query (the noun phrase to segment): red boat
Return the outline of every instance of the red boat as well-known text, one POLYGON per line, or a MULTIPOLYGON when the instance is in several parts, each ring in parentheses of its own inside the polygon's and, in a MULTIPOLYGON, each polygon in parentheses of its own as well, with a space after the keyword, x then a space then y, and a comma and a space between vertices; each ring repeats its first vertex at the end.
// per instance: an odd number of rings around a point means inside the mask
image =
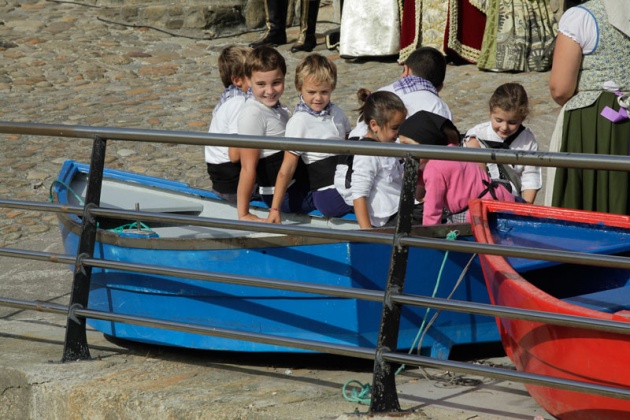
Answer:
MULTIPOLYGON (((630 322, 630 270, 487 255, 479 255, 491 302, 502 306, 580 316, 601 320, 630 322)), ((630 335, 505 318, 496 318, 504 349, 519 371, 621 388, 630 389, 630 335)), ((626 216, 484 200, 472 200, 470 206, 474 236, 479 243, 500 244, 611 255, 630 256, 630 217, 626 216)), ((630 401, 536 385, 526 385, 528 392, 548 413, 562 419, 630 419, 630 401)))

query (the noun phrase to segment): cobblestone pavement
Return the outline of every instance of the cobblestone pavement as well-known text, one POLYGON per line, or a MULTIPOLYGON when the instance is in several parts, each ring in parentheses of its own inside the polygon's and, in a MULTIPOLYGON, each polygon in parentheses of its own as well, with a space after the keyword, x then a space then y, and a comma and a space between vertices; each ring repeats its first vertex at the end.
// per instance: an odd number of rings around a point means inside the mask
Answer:
MULTIPOLYGON (((79 3, 37 0, 0 0, 0 99, 0 120, 6 121, 205 132, 222 89, 216 63, 220 49, 231 43, 247 44, 260 36, 260 32, 248 32, 210 40, 203 31, 174 33, 149 27, 132 27, 106 21, 101 16, 111 16, 107 9, 79 3)), ((488 118, 487 101, 494 88, 504 82, 517 81, 526 86, 534 112, 525 124, 533 128, 544 151, 548 143, 559 108, 552 102, 547 89, 549 73, 528 73, 512 74, 480 72, 474 65, 448 66, 446 83, 441 95, 452 109, 456 125, 462 131, 488 118)), ((0 134, 0 198, 37 201, 47 201, 50 185, 64 160, 89 161, 92 142, 88 140, 0 134)), ((106 166, 187 182, 196 187, 210 188, 200 147, 113 141, 108 144, 106 166)), ((356 90, 361 87, 376 89, 398 78, 401 70, 394 59, 353 62, 341 59, 336 51, 327 51, 321 35, 316 51, 332 58, 338 66, 340 80, 332 100, 346 111, 351 121, 356 119, 356 90)), ((56 228, 56 215, 8 209, 0 209, 0 245, 12 244, 25 235, 42 233, 56 228)), ((290 45, 297 36, 297 27, 289 28, 289 44, 279 48, 286 58, 288 66, 287 85, 282 101, 292 109, 297 100, 293 80, 295 65, 306 53, 290 54, 290 45)), ((324 6, 320 14, 319 35, 334 27, 331 6, 324 6)))

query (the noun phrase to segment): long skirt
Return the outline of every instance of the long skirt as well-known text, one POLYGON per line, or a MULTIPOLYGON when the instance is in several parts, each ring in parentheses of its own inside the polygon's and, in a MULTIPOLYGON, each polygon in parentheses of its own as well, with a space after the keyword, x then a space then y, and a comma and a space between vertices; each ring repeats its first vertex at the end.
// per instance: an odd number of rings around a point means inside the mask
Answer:
POLYGON ((550 68, 554 42, 557 32, 557 23, 548 0, 493 0, 488 3, 486 24, 481 52, 477 65, 481 69, 500 71, 545 71, 550 68))
MULTIPOLYGON (((560 207, 630 215, 629 185, 630 173, 623 171, 614 171, 558 168, 556 172, 553 194, 552 205, 560 207)), ((566 111, 564 117, 561 152, 602 154, 628 156, 630 141, 630 120, 614 123, 599 114, 607 106, 618 111, 620 107, 614 94, 609 92, 603 92, 594 104, 589 107, 566 111)))
POLYGON ((430 46, 436 48, 455 61, 464 60, 475 64, 480 53, 486 20, 484 9, 485 2, 478 0, 403 0, 401 32, 401 49, 399 57, 399 62, 403 63, 412 51, 421 46, 430 46))

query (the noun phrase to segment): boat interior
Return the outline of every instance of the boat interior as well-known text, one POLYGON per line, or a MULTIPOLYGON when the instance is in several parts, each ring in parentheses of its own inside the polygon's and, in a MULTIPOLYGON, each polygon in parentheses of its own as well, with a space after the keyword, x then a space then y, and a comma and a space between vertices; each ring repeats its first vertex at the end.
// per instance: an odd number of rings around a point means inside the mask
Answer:
MULTIPOLYGON (((594 266, 574 263, 564 263, 518 258, 507 258, 508 262, 529 282, 544 292, 554 297, 573 304, 603 312, 612 313, 630 309, 630 269, 594 266)), ((495 243, 579 252, 587 252, 595 254, 630 257, 630 229, 608 227, 602 224, 569 223, 552 219, 543 219, 521 218, 511 215, 504 218, 496 218, 491 222, 495 227, 495 243)))
MULTIPOLYGON (((195 216, 238 220, 236 205, 221 199, 211 192, 194 189, 187 191, 180 191, 104 177, 100 206, 106 208, 165 213, 175 215, 195 216), (203 196, 190 191, 202 192, 203 196)), ((182 225, 170 222, 144 222, 136 220, 100 217, 99 228, 123 233, 138 234, 142 232, 161 238, 248 237, 263 235, 259 233, 233 229, 223 229, 189 225, 182 225)), ((310 214, 283 214, 283 224, 295 224, 338 229, 354 229, 358 227, 354 214, 338 218, 326 218, 317 211, 310 214)), ((88 181, 86 173, 81 172, 74 176, 69 186, 71 192, 66 196, 70 205, 83 205, 82 197, 86 194, 88 181)), ((264 218, 268 213, 268 209, 263 201, 251 201, 251 213, 264 218)), ((268 233, 263 236, 274 235, 268 233)))

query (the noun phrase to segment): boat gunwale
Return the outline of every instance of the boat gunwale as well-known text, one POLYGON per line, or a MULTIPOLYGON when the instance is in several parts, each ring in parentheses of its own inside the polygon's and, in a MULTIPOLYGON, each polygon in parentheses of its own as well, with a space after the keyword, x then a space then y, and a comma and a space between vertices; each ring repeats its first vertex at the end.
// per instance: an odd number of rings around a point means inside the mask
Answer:
MULTIPOLYGON (((197 238, 159 237, 128 235, 109 230, 98 228, 96 241, 111 245, 128 248, 159 250, 209 250, 254 249, 280 247, 336 244, 353 242, 347 240, 306 236, 295 234, 261 233, 228 237, 201 237, 197 238)), ((126 181, 136 185, 154 188, 160 188, 180 194, 189 194, 193 196, 199 196, 202 201, 221 200, 211 192, 191 187, 184 183, 165 179, 165 185, 158 185, 158 179, 148 176, 120 170, 105 168, 104 178, 110 178, 117 182, 125 181, 124 175, 129 174, 138 179, 126 181), (139 180, 147 180, 147 184, 143 184, 139 180)), ((460 237, 472 237, 472 226, 468 223, 460 224, 425 226, 419 225, 413 226, 409 237, 445 238, 450 231, 457 231, 460 237)), ((69 185, 74 177, 78 174, 85 176, 89 170, 89 165, 70 160, 66 160, 58 179, 69 185)), ((57 217, 61 225, 70 233, 79 236, 82 228, 80 216, 70 213, 57 213, 57 217)), ((395 227, 386 227, 385 228, 363 229, 371 233, 382 233, 392 235, 392 244, 395 240, 395 227)), ((356 223, 356 228, 344 229, 329 228, 333 230, 353 232, 361 230, 356 223)), ((54 191, 52 195, 53 202, 61 204, 58 192, 54 191)), ((348 224, 355 222, 344 218, 333 218, 348 224)), ((323 216, 311 215, 303 215, 312 218, 323 218, 323 216)), ((174 224, 174 226, 187 226, 183 224, 174 224)))

